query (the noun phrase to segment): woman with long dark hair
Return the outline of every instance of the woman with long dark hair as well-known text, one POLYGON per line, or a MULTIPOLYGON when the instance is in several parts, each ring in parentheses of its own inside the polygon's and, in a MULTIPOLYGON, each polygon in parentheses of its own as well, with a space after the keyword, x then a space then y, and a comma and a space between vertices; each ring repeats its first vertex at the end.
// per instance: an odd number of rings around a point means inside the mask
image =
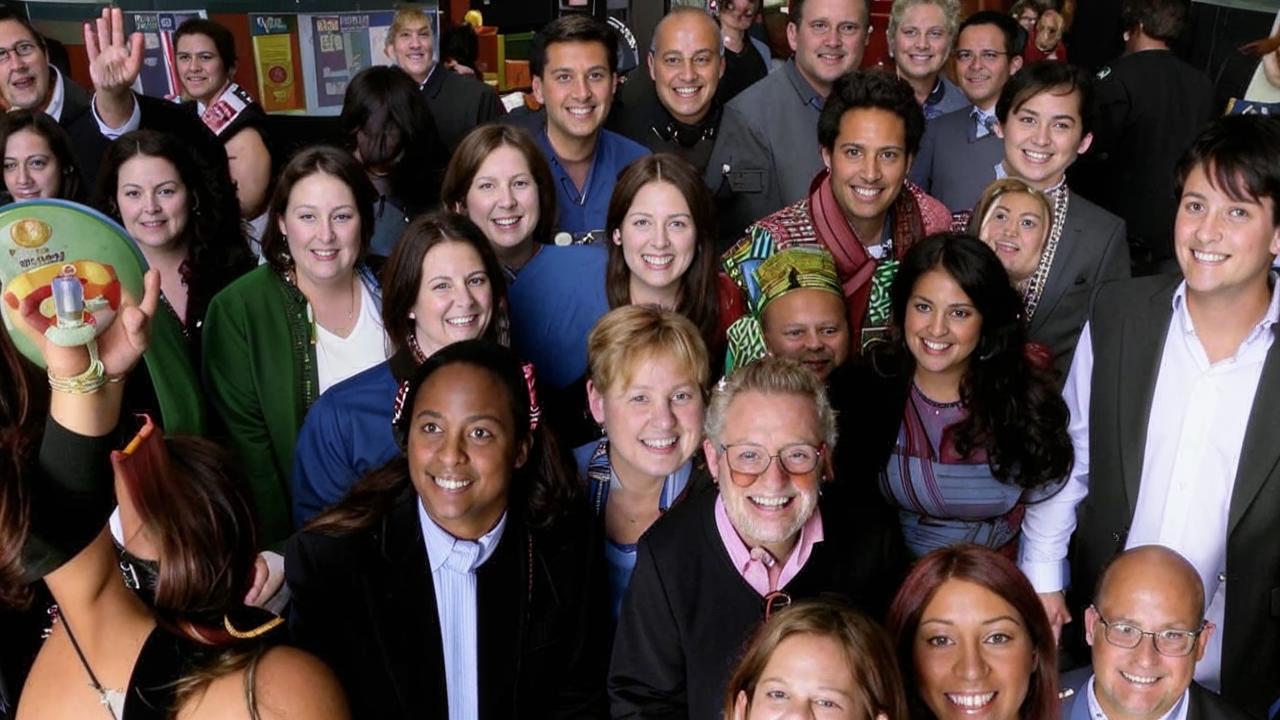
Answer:
POLYGON ((364 168, 378 195, 374 210, 371 255, 388 257, 409 221, 434 206, 448 155, 422 93, 409 75, 397 67, 376 65, 359 72, 347 85, 340 120, 344 142, 364 168))
POLYGON ((970 544, 957 544, 930 552, 917 562, 902 584, 890 608, 886 625, 895 643, 913 717, 919 720, 963 720, 979 713, 991 720, 1057 720, 1059 711, 1056 639, 1037 594, 1013 561, 990 549, 970 544))
POLYGON ((389 340, 395 350, 390 359, 339 383, 323 394, 311 408, 298 435, 291 484, 292 516, 298 527, 341 499, 362 476, 396 457, 401 452, 392 432, 391 421, 398 391, 411 379, 416 368, 440 348, 457 341, 482 337, 506 345, 507 291, 501 268, 486 238, 467 217, 448 212, 434 212, 417 218, 409 225, 384 267, 382 316, 389 340))
POLYGON ((161 273, 163 307, 181 323, 194 359, 200 357, 201 332, 209 303, 214 295, 255 266, 255 261, 240 225, 237 201, 224 165, 215 175, 214 167, 172 135, 141 129, 121 136, 109 146, 100 164, 96 204, 99 210, 123 225, 150 266, 161 273))
POLYGON ((545 424, 539 423, 523 366, 507 348, 485 340, 467 340, 444 346, 417 369, 394 423, 403 454, 361 480, 342 503, 324 513, 287 543, 286 572, 293 595, 291 629, 296 642, 331 664, 348 692, 355 714, 361 717, 506 717, 603 716, 606 639, 598 629, 607 625, 600 566, 602 558, 577 487, 545 424))
MULTIPOLYGON (((0 479, 0 599, 23 603, 26 585, 42 578, 57 605, 53 625, 28 676, 17 713, 90 718, 225 718, 348 717, 340 691, 325 666, 297 650, 269 647, 268 634, 280 621, 242 606, 242 599, 254 583, 255 556, 252 514, 227 458, 213 444, 199 439, 161 441, 159 431, 149 422, 129 446, 114 454, 124 385, 106 378, 125 375, 147 348, 149 322, 159 304, 160 276, 151 270, 141 306, 125 300, 114 323, 99 335, 93 362, 83 347, 61 348, 32 337, 44 353, 52 389, 46 428, 38 458, 32 462, 30 425, 33 388, 25 383, 0 383, 0 411, 19 421, 1 436, 0 479), (118 555, 104 526, 113 502, 111 475, 115 474, 115 496, 132 522, 133 547, 159 565, 150 605, 121 581, 118 555)), ((0 332, 0 354, 5 367, 26 375, 6 334, 0 332)))
POLYGON ((928 237, 906 253, 891 292, 893 326, 890 340, 874 349, 860 381, 848 386, 865 395, 865 411, 845 413, 841 435, 849 440, 839 451, 836 465, 852 484, 877 483, 884 498, 898 511, 908 548, 917 556, 952 543, 971 542, 1012 553, 1019 535, 1024 504, 1052 496, 1066 479, 1073 457, 1067 429, 1068 414, 1049 371, 1049 360, 1028 350, 1021 302, 996 254, 979 240, 968 235, 945 234, 928 237))
POLYGON ((45 112, 17 109, 0 115, 0 147, 3 151, 3 175, 5 189, 13 202, 41 198, 54 198, 81 202, 84 195, 79 167, 74 158, 70 139, 65 130, 45 112))
POLYGON ((691 320, 702 335, 715 367, 724 344, 719 332, 718 291, 715 216, 710 194, 695 168, 677 155, 658 153, 632 162, 620 175, 609 204, 606 226, 610 244, 606 288, 611 309, 631 304, 652 304, 679 312, 691 320))

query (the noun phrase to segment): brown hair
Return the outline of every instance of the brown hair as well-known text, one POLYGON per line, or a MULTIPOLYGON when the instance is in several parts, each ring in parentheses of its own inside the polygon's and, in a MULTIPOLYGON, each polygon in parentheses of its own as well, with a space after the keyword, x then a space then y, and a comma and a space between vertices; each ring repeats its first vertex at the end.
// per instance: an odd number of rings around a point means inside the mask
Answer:
POLYGON ((480 257, 492 290, 492 306, 491 317, 482 337, 505 344, 506 338, 508 300, 505 276, 491 246, 479 228, 466 216, 451 212, 436 211, 417 218, 407 226, 388 259, 382 273, 382 319, 387 335, 396 348, 406 348, 409 335, 414 332, 414 322, 408 316, 417 301, 423 277, 423 262, 430 249, 447 242, 462 243, 474 249, 480 257))
POLYGON ((41 111, 34 111, 26 109, 15 109, 0 115, 0 153, 7 149, 8 138, 23 130, 30 131, 44 139, 58 163, 61 177, 58 198, 81 202, 84 198, 79 165, 75 158, 67 132, 52 117, 41 111))
POLYGON ((610 307, 617 308, 631 303, 629 293, 631 272, 626 263, 620 244, 612 241, 614 234, 620 230, 635 198, 642 188, 652 182, 669 182, 682 194, 689 206, 696 233, 694 255, 691 264, 681 279, 676 310, 690 319, 698 329, 708 347, 717 346, 718 322, 718 304, 715 242, 716 232, 713 202, 700 173, 688 162, 673 154, 659 153, 642 157, 626 167, 619 177, 609 203, 606 225, 609 255, 606 273, 606 291, 610 307))
POLYGON ((709 373, 709 360, 706 345, 690 320, 676 312, 649 305, 628 305, 610 311, 599 320, 589 334, 587 347, 588 375, 597 390, 605 392, 619 384, 626 385, 636 368, 662 354, 675 359, 695 380, 705 396, 709 373))
POLYGON ((466 198, 472 183, 485 159, 499 147, 508 146, 518 151, 525 158, 538 191, 539 207, 539 220, 533 232, 535 242, 549 242, 556 222, 557 208, 555 186, 548 162, 534 140, 525 130, 501 123, 479 126, 467 134, 457 147, 446 169, 441 190, 441 204, 445 210, 465 212, 466 198))
POLYGON ((1045 229, 1046 236, 1054 221, 1054 208, 1052 202, 1045 193, 1033 187, 1022 179, 1009 176, 996 180, 986 187, 979 199, 972 216, 971 225, 972 235, 980 236, 982 227, 987 223, 988 215, 1000 198, 1009 194, 1025 194, 1035 199, 1044 211, 1045 229))
POLYGON ((902 679, 898 672, 891 643, 885 631, 861 613, 832 600, 821 599, 800 602, 781 611, 760 628, 738 664, 728 685, 725 696, 725 717, 732 717, 738 693, 745 693, 750 703, 758 682, 772 655, 783 642, 794 635, 806 634, 830 638, 842 647, 855 690, 855 708, 864 720, 872 720, 882 715, 891 720, 908 720, 908 707, 902 679))
POLYGON ((371 241, 375 222, 373 206, 377 194, 359 162, 347 151, 331 146, 315 146, 300 151, 285 165, 268 205, 269 217, 261 242, 263 258, 276 272, 283 273, 292 269, 293 261, 289 253, 287 239, 278 226, 285 213, 293 187, 301 180, 314 174, 323 173, 336 177, 351 189, 361 223, 360 238, 361 258, 367 250, 371 241))
MULTIPOLYGON (((956 579, 979 585, 1005 600, 1019 613, 1030 635, 1035 655, 1035 666, 1030 679, 1028 692, 1019 711, 1020 720, 1051 720, 1058 717, 1057 673, 1057 646, 1051 627, 1039 598, 1028 580, 1011 560, 993 550, 973 544, 958 544, 931 551, 917 562, 899 589, 891 605, 886 623, 890 634, 895 638, 898 657, 904 679, 914 688, 916 675, 913 654, 914 641, 924 611, 940 587, 949 580, 956 579)), ((913 703, 921 701, 917 690, 910 698, 913 703)))
POLYGON ((30 529, 30 504, 22 469, 33 459, 35 442, 40 433, 39 425, 43 420, 47 395, 40 391, 32 392, 42 386, 36 382, 34 368, 20 355, 6 331, 0 326, 0 479, 0 553, 0 603, 15 606, 24 606, 30 601, 30 592, 26 582, 22 553, 30 529))

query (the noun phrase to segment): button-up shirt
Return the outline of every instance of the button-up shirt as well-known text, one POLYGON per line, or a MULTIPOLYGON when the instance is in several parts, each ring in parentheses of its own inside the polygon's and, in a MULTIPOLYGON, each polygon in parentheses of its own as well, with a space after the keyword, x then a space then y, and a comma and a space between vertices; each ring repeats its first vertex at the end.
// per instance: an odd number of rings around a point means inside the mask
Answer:
MULTIPOLYGON (((1091 677, 1087 685, 1087 699, 1091 720, 1110 720, 1101 707, 1097 700, 1095 689, 1096 677, 1091 677)), ((1158 720, 1186 720, 1189 694, 1189 687, 1181 696, 1176 704, 1158 720)))
MULTIPOLYGON (((1231 356, 1210 364, 1187 308, 1185 280, 1176 290, 1148 420, 1139 493, 1125 547, 1153 544, 1168 546, 1186 557, 1199 572, 1206 592, 1206 619, 1220 628, 1210 638, 1205 657, 1197 664, 1195 679, 1213 691, 1219 687, 1226 585, 1225 578, 1228 512, 1248 420, 1264 362, 1275 336, 1271 329, 1280 317, 1280 283, 1274 290, 1266 313, 1231 356)), ((1065 587, 1067 545, 1076 526, 1076 507, 1089 492, 1089 413, 1094 354, 1089 325, 1084 326, 1064 391, 1075 458, 1070 478, 1061 492, 1047 501, 1027 506, 1019 564, 1039 593, 1056 591, 1065 587)))
POLYGON ((441 646, 444 662, 449 720, 478 720, 478 668, 477 631, 478 627, 476 571, 495 551, 505 528, 506 516, 505 512, 494 528, 476 541, 458 539, 437 525, 427 514, 420 502, 418 511, 433 583, 441 634, 441 646))

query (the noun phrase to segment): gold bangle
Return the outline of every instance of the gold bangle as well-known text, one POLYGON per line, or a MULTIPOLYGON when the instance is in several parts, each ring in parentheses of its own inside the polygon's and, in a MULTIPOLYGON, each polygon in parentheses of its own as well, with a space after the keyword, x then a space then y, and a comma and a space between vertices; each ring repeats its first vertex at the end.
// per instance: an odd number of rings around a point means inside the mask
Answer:
POLYGON ((89 366, 84 372, 76 376, 64 378, 55 376, 51 372, 48 376, 49 385, 53 391, 76 395, 90 394, 98 391, 106 382, 105 369, 101 361, 94 357, 89 366))

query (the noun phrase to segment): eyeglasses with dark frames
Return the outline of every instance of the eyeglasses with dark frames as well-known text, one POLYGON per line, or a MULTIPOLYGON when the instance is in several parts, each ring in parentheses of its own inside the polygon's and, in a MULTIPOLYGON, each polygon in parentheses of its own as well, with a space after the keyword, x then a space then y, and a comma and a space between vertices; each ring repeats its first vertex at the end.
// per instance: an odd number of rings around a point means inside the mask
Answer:
POLYGON ((1157 652, 1162 655, 1170 657, 1185 657, 1193 651, 1199 637, 1204 631, 1207 625, 1207 621, 1201 621, 1200 627, 1193 631, 1172 629, 1159 631, 1146 631, 1132 624, 1121 622, 1110 622, 1104 619, 1095 604, 1093 608, 1098 617, 1099 622, 1104 626, 1104 637, 1111 645, 1124 649, 1132 649, 1137 648, 1145 636, 1150 636, 1157 652))
POLYGON ((0 65, 7 64, 14 55, 21 58, 25 58, 30 56, 40 47, 35 43, 28 40, 22 40, 7 48, 0 46, 0 65))

